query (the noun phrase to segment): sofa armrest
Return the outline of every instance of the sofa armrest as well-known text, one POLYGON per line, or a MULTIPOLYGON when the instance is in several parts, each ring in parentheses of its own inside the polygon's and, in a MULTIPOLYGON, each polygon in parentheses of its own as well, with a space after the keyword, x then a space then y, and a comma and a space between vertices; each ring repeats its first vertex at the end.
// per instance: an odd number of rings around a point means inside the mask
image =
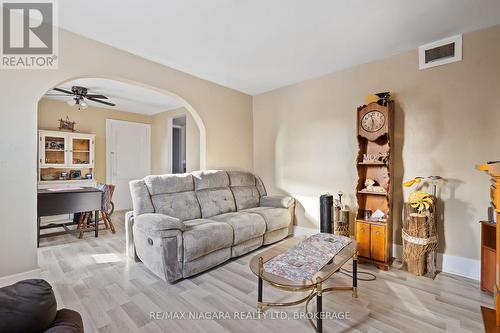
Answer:
POLYGON ((166 281, 173 282, 182 278, 183 262, 183 232, 186 228, 183 222, 179 219, 164 214, 146 213, 134 217, 132 229, 133 233, 134 254, 145 266, 162 279, 166 281))
POLYGON ((260 199, 260 206, 263 207, 286 208, 290 208, 295 202, 295 199, 289 196, 273 195, 275 196, 262 196, 260 199))
POLYGON ((72 310, 66 309, 62 309, 57 312, 56 317, 50 327, 42 333, 58 333, 62 332, 69 333, 84 333, 84 328, 82 319, 81 315, 77 312, 72 310))
POLYGON ((171 233, 181 232, 185 230, 185 225, 181 220, 167 215, 155 213, 146 213, 134 217, 134 227, 138 228, 148 235, 157 236, 170 236, 171 233))

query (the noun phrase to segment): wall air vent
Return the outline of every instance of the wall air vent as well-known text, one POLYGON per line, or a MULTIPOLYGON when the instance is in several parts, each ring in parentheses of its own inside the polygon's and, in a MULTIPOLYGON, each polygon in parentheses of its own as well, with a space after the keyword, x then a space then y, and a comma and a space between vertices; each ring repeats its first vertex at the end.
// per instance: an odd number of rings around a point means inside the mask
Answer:
POLYGON ((462 35, 457 35, 427 44, 419 47, 419 68, 424 69, 463 60, 462 59, 462 35))

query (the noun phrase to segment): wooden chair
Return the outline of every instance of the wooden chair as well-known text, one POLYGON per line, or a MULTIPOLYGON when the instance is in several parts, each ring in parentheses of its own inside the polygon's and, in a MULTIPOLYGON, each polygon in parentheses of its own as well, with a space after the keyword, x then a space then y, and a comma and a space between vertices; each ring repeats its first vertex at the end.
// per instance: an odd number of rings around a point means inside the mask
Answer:
POLYGON ((108 196, 104 195, 103 202, 103 206, 101 212, 100 210, 100 214, 102 217, 103 222, 104 220, 105 229, 111 229, 111 233, 115 233, 115 229, 110 217, 109 213, 112 203, 111 204, 113 192, 114 194, 115 185, 108 184, 104 185, 108 188, 108 196))
POLYGON ((82 239, 84 231, 89 228, 89 222, 92 215, 92 213, 90 212, 83 212, 85 213, 81 213, 80 216, 77 226, 77 230, 81 230, 78 237, 80 239, 82 239))
MULTIPOLYGON (((115 233, 115 228, 111 220, 109 212, 112 205, 112 196, 116 185, 106 184, 98 184, 97 188, 101 189, 104 192, 103 195, 102 205, 100 213, 104 226, 103 230, 108 230, 110 229, 112 233, 115 233)), ((80 239, 83 237, 83 233, 85 229, 89 228, 89 223, 92 216, 92 212, 85 212, 80 215, 79 221, 76 228, 82 231, 78 234, 80 239)), ((101 219, 97 216, 94 218, 98 221, 97 226, 101 219)))

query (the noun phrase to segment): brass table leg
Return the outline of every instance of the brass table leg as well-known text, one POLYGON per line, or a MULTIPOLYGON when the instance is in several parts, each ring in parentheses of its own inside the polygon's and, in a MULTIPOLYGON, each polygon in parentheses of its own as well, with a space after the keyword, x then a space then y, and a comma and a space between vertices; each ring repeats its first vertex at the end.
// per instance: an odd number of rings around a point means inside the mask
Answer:
POLYGON ((259 257, 259 267, 258 286, 258 292, 257 309, 257 313, 261 314, 263 311, 262 303, 263 283, 261 276, 261 275, 263 271, 263 258, 261 257, 259 257))
POLYGON ((352 297, 354 298, 358 298, 357 289, 357 263, 358 261, 357 256, 357 252, 355 252, 353 256, 353 261, 352 286, 352 297))
POLYGON ((316 317, 317 322, 316 326, 316 330, 318 333, 322 333, 322 283, 320 278, 318 276, 317 281, 317 292, 316 296, 317 306, 317 319, 316 317))

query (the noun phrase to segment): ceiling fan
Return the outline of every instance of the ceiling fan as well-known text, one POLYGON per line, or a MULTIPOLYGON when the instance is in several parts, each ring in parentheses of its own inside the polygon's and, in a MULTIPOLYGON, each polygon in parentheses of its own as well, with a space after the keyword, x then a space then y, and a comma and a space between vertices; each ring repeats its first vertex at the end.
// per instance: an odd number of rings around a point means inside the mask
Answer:
POLYGON ((59 88, 53 88, 53 90, 60 92, 65 94, 47 94, 47 96, 73 96, 71 100, 66 102, 71 106, 77 106, 79 110, 88 108, 88 103, 85 101, 87 100, 107 105, 112 106, 116 105, 113 103, 101 100, 102 99, 109 99, 105 96, 100 94, 89 94, 87 88, 79 86, 72 86, 71 91, 59 88))

